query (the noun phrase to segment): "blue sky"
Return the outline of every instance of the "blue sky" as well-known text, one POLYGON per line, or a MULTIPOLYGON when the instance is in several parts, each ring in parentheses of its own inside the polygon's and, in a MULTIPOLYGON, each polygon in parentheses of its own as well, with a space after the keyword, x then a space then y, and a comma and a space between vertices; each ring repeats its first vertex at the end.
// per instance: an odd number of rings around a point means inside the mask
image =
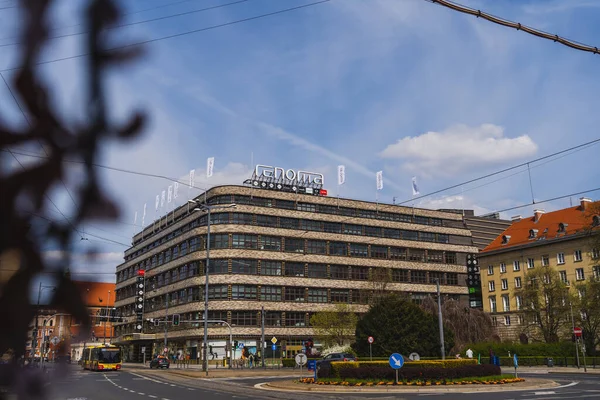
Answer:
MULTIPOLYGON (((384 187, 378 198, 383 202, 411 200, 411 176, 417 176, 421 193, 427 193, 597 138, 600 79, 596 78, 600 56, 580 52, 420 0, 334 0, 323 4, 275 16, 147 44, 146 55, 137 65, 110 74, 108 87, 115 119, 122 120, 132 109, 146 109, 152 116, 144 136, 136 142, 106 146, 102 159, 103 164, 186 179, 189 169, 196 168, 197 185, 238 184, 251 174, 251 153, 254 162, 324 172, 326 189, 336 193, 336 165, 346 164, 347 181, 341 190, 342 197, 375 200, 375 171, 384 170, 384 187), (215 176, 205 181, 206 157, 215 156, 215 176)), ((464 0, 463 4, 598 47, 600 2, 586 0, 485 2, 464 0)), ((303 4, 310 0, 251 0, 240 4, 115 30, 111 38, 115 44, 150 39, 224 23, 303 4)), ((103 170, 105 186, 122 205, 122 224, 86 225, 86 232, 130 244, 135 210, 140 222, 144 202, 148 204, 147 224, 154 215, 154 196, 167 188, 169 182, 103 170)), ((598 144, 543 165, 532 164, 534 198, 541 200, 593 188, 600 182, 598 144)), ((520 173, 476 189, 482 182, 415 201, 416 206, 437 208, 466 207, 482 213, 532 202, 527 171, 521 168, 520 173)), ((56 102, 63 116, 72 123, 83 117, 82 58, 43 65, 41 69, 56 92, 56 102)), ((75 271, 113 272, 125 247, 91 238, 74 243, 75 271), (92 246, 102 252, 97 260, 88 260, 82 254, 92 246)), ((158 1, 127 0, 122 3, 128 13, 124 22, 139 21, 231 2, 222 0, 158 1), (171 3, 179 3, 140 13, 136 11, 171 3)), ((80 54, 83 35, 52 40, 44 53, 48 60, 80 54)), ((83 2, 63 0, 54 11, 56 27, 73 25, 83 2)), ((24 123, 6 88, 0 85, 0 116, 17 127, 24 123)), ((14 36, 20 19, 16 10, 0 10, 0 37, 14 36)), ((16 65, 15 46, 0 47, 0 70, 16 65)), ((58 186, 52 195, 65 213, 73 209, 70 200, 58 186)), ((547 211, 569 206, 569 199, 539 205, 547 211)), ((503 215, 532 214, 533 205, 503 215)), ((62 256, 49 246, 47 257, 54 260, 62 256)), ((59 34, 78 32, 80 26, 57 30, 59 34)), ((73 166, 69 183, 75 185, 78 172, 73 166)), ((183 201, 188 189, 181 187, 179 201, 183 201)), ((89 278, 114 280, 109 274, 89 278)), ((587 195, 597 200, 599 191, 587 195)), ((0 45, 15 41, 3 38, 0 45)))

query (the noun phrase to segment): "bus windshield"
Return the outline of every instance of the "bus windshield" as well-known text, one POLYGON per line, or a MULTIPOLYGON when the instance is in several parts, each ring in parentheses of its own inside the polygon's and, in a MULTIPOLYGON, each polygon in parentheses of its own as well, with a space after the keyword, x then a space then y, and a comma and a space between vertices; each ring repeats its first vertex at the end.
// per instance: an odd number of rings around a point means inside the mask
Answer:
POLYGON ((99 355, 99 359, 98 361, 106 363, 120 363, 121 361, 121 357, 120 350, 116 349, 101 349, 101 351, 99 355))

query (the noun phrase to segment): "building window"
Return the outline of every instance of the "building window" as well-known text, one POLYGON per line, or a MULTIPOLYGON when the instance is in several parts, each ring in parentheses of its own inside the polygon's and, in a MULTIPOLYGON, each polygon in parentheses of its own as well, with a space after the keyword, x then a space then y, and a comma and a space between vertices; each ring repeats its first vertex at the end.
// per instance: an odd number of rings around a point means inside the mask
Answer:
POLYGON ((513 271, 520 271, 520 261, 513 261, 513 271))
POLYGON ((350 299, 350 295, 349 290, 345 289, 331 289, 331 302, 334 303, 349 303, 350 299))
POLYGON ((337 265, 333 265, 331 266, 330 267, 330 273, 331 279, 349 279, 350 275, 349 268, 348 266, 337 265))
POLYGON ((286 327, 302 327, 306 326, 305 317, 305 313, 301 312, 286 312, 285 315, 285 321, 286 327))
POLYGON ((489 292, 491 292, 495 291, 495 283, 493 280, 488 282, 488 288, 489 292))
POLYGON ((380 246, 372 245, 370 247, 370 256, 373 258, 379 258, 386 259, 388 258, 387 251, 388 253, 388 248, 384 246, 380 246))
POLYGON ((316 240, 307 240, 307 253, 310 254, 319 254, 326 255, 327 243, 326 241, 316 240))
POLYGON ((285 267, 285 276, 300 277, 304 277, 304 264, 300 263, 286 262, 285 267))
POLYGON ((427 253, 427 262, 432 263, 442 263, 444 259, 442 251, 428 250, 427 253))
POLYGON ((258 264, 257 260, 238 260, 232 259, 232 274, 256 275, 258 272, 258 264))
POLYGON ((210 285, 208 291, 208 299, 212 300, 216 300, 220 299, 224 300, 228 299, 228 286, 226 285, 210 285))
POLYGON ((315 288, 309 288, 308 293, 308 302, 313 303, 326 303, 328 302, 328 298, 327 289, 315 288))
POLYGON ((281 251, 281 237, 271 236, 261 236, 260 247, 261 251, 262 250, 281 251))
POLYGON ((228 260, 226 259, 210 259, 209 262, 209 273, 212 274, 227 274, 229 273, 228 264, 228 260))
POLYGON ((370 226, 364 226, 364 234, 365 236, 376 237, 381 237, 382 228, 370 226))
POLYGON ((189 250, 190 252, 198 250, 198 249, 200 246, 200 238, 198 237, 194 237, 190 239, 189 244, 189 250))
POLYGON ((353 257, 368 257, 368 245, 364 244, 350 243, 350 255, 353 257))
POLYGON ((327 265, 325 264, 308 264, 308 277, 311 278, 327 278, 327 265))
POLYGON ((442 272, 435 272, 431 271, 430 273, 429 271, 429 283, 434 284, 432 283, 437 283, 438 279, 440 284, 445 284, 444 277, 444 273, 442 272))
POLYGON ((591 255, 592 259, 596 259, 600 258, 600 250, 596 248, 594 248, 593 250, 592 248, 592 253, 591 255))
POLYGON ((280 228, 289 229, 298 229, 299 224, 299 220, 295 218, 288 218, 280 217, 280 228))
POLYGON ((338 223, 328 222, 324 222, 323 225, 323 231, 329 233, 342 233, 342 224, 338 223))
POLYGON ((383 231, 383 235, 385 238, 396 239, 400 239, 401 237, 401 235, 400 230, 396 229, 386 228, 385 227, 383 231))
POLYGON ((227 249, 229 246, 229 235, 227 234, 213 234, 210 238, 210 248, 213 249, 227 249))
POLYGON ((316 204, 306 203, 297 203, 297 210, 301 211, 305 211, 315 213, 317 212, 317 206, 316 204))
POLYGON ((369 268, 367 267, 362 267, 352 266, 351 269, 351 279, 356 280, 368 280, 369 276, 369 268))
POLYGON ((501 282, 501 286, 502 290, 507 290, 508 288, 508 279, 502 279, 501 282))
POLYGON ((457 264, 457 256, 455 252, 445 252, 444 255, 444 262, 447 264, 457 264))
POLYGON ((270 276, 281 276, 282 274, 282 266, 281 262, 277 261, 261 261, 261 275, 270 276))
POLYGON ((593 269, 593 275, 595 279, 600 279, 600 266, 594 266, 593 269))
POLYGON ((576 278, 578 281, 586 279, 585 278, 584 273, 584 269, 582 268, 577 268, 576 271, 576 278))
POLYGON ((534 267, 534 258, 528 258, 527 263, 527 268, 529 269, 533 269, 534 267))
POLYGON ((229 213, 225 212, 221 213, 212 213, 211 216, 211 225, 214 224, 228 224, 229 222, 229 213))
POLYGON ((329 242, 329 255, 333 255, 344 256, 348 255, 348 244, 344 242, 329 242))
POLYGON ((420 249, 415 249, 411 248, 410 250, 409 248, 409 261, 422 262, 426 261, 425 260, 425 251, 420 249))
POLYGON ((288 252, 304 253, 305 242, 304 239, 285 238, 285 251, 288 252))
POLYGON ((567 272, 563 270, 564 271, 559 271, 560 280, 564 283, 566 284, 568 282, 567 277, 567 272))
POLYGON ((392 281, 397 282, 409 282, 409 271, 404 269, 392 269, 392 281))
POLYGON ((549 256, 547 255, 543 255, 541 259, 542 265, 543 266, 548 266, 550 265, 549 260, 549 256))
POLYGON ((490 308, 490 312, 493 313, 497 312, 496 297, 494 296, 490 296, 492 297, 489 297, 490 308))
POLYGON ((515 288, 521 288, 522 286, 522 281, 521 277, 515 277, 515 288))
POLYGON ((493 265, 489 265, 488 268, 488 275, 493 275, 494 273, 494 267, 493 265))
POLYGON ((286 287, 285 290, 285 301, 290 302, 305 302, 305 289, 301 287, 286 287))
POLYGON ((447 284, 450 285, 458 285, 458 274, 456 273, 446 273, 447 284))
POLYGON ((582 261, 582 255, 581 250, 575 250, 574 253, 574 260, 575 262, 579 262, 582 261))
POLYGON ((500 263, 500 272, 501 274, 506 273, 506 264, 504 263, 500 263))
POLYGON ((237 249, 257 249, 258 239, 257 235, 245 234, 232 234, 232 248, 237 249))
POLYGON ((362 225, 344 224, 343 227, 343 233, 345 234, 358 235, 362 235, 363 233, 362 229, 362 225))
POLYGON ((232 300, 257 300, 257 287, 248 285, 232 285, 232 300))
POLYGON ((507 316, 504 316, 505 325, 508 326, 512 325, 511 324, 511 320, 510 316, 506 315, 507 316))
POLYGON ((278 227, 277 216, 260 215, 256 215, 256 222, 257 226, 270 227, 278 227))
POLYGON ((365 290, 352 289, 352 303, 355 304, 368 304, 369 302, 369 292, 365 290))
POLYGON ((261 289, 261 300, 264 301, 281 301, 282 299, 282 288, 277 286, 262 286, 261 289))
POLYGON ((231 216, 231 224, 252 225, 253 225, 253 214, 241 213, 232 213, 231 216))
POLYGON ((411 277, 411 283, 426 283, 427 281, 426 275, 426 271, 421 271, 413 270, 412 269, 410 279, 411 277))
POLYGON ((237 326, 257 326, 257 311, 232 311, 231 316, 231 321, 232 325, 237 326))
POLYGON ((510 303, 508 295, 503 295, 502 298, 503 307, 503 311, 507 312, 510 311, 510 303))
POLYGON ((522 306, 522 297, 520 296, 515 296, 516 308, 517 310, 521 310, 522 306))
POLYGON ((270 311, 265 313, 265 325, 273 327, 273 326, 277 327, 281 326, 281 312, 272 312, 270 311))
POLYGON ((565 262, 565 260, 564 253, 560 252, 562 253, 557 253, 557 263, 560 264, 564 264, 565 262))
POLYGON ((300 222, 300 229, 306 231, 315 231, 319 232, 322 231, 322 223, 321 221, 309 220, 301 219, 300 222))
POLYGON ((407 258, 407 252, 406 248, 391 247, 390 250, 390 259, 395 260, 406 260, 407 258))

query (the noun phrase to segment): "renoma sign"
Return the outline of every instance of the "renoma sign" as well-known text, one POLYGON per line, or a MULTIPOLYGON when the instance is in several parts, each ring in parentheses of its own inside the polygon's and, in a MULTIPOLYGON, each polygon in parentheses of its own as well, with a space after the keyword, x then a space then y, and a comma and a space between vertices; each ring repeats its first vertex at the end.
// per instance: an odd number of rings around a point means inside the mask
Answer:
POLYGON ((245 181, 244 183, 258 188, 309 194, 325 196, 328 192, 322 188, 324 181, 324 175, 320 173, 299 170, 287 169, 280 167, 259 164, 255 166, 252 178, 245 181))
POLYGON ((297 171, 291 169, 285 170, 285 168, 262 165, 259 164, 255 166, 254 176, 258 178, 263 178, 272 179, 279 182, 284 182, 288 181, 300 185, 312 186, 317 185, 322 186, 324 182, 324 174, 299 170, 297 171))

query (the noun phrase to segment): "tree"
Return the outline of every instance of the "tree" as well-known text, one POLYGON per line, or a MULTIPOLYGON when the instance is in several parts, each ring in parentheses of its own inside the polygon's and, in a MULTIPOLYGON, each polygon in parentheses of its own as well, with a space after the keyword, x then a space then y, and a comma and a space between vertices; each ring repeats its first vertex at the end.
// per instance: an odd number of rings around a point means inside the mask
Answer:
MULTIPOLYGON (((351 347, 360 355, 365 356, 369 354, 369 345, 367 340, 369 336, 374 336, 374 341, 372 348, 373 356, 386 357, 395 352, 406 354, 416 352, 423 356, 440 356, 440 349, 438 325, 437 318, 421 309, 408 298, 399 294, 392 293, 376 299, 369 311, 359 319, 356 328, 356 341, 351 347)), ((446 328, 445 333, 446 350, 454 346, 453 332, 446 328)))
POLYGON ((335 304, 335 311, 326 311, 315 313, 310 319, 310 323, 313 328, 316 337, 327 347, 334 345, 338 345, 342 346, 351 339, 355 331, 358 318, 356 314, 348 304, 335 304))
POLYGON ((586 351, 592 355, 597 355, 596 348, 600 343, 600 279, 592 278, 586 282, 576 286, 576 288, 581 295, 574 298, 573 308, 580 312, 577 318, 582 329, 583 333, 583 340, 586 346, 586 351))
MULTIPOLYGON (((451 354, 461 352, 468 344, 472 343, 487 342, 494 341, 498 338, 496 329, 493 325, 490 315, 478 309, 474 309, 461 305, 459 301, 452 299, 445 299, 442 304, 442 312, 443 322, 454 334, 455 345, 450 351, 451 354)), ((438 309, 437 300, 430 296, 423 301, 421 306, 426 312, 438 318, 438 309)))
POLYGON ((514 291, 514 295, 520 297, 521 307, 520 311, 529 327, 539 330, 546 343, 554 343, 560 341, 559 332, 564 326, 570 322, 570 303, 571 299, 566 283, 561 280, 557 271, 549 267, 543 267, 534 269, 525 274, 523 287, 514 291))

